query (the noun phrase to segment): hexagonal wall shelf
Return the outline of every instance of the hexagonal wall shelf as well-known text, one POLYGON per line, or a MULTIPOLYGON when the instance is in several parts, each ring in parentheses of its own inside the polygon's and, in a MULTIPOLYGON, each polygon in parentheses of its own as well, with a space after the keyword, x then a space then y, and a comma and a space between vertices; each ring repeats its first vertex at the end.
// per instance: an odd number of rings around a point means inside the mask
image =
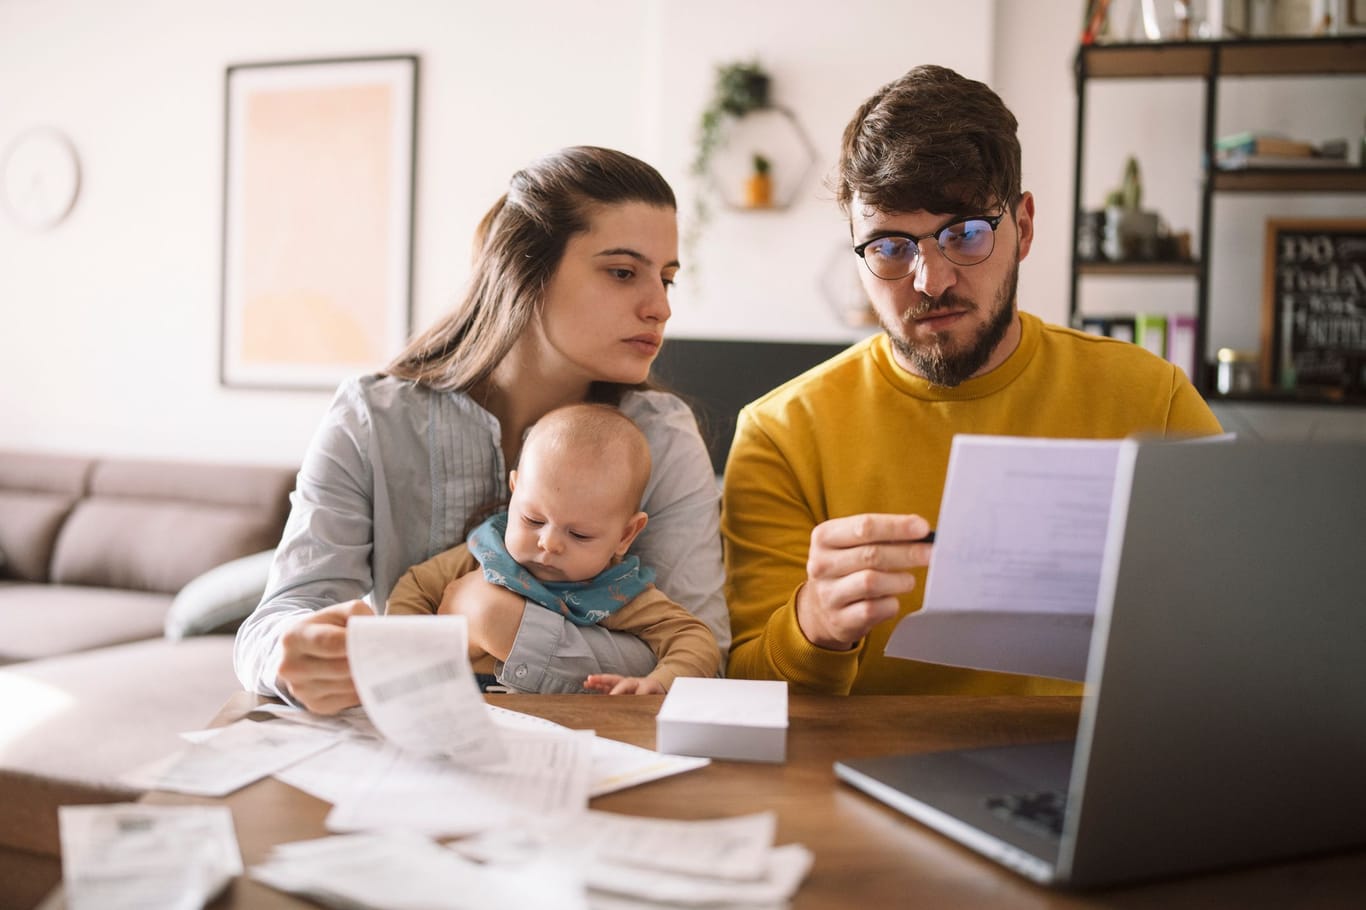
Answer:
POLYGON ((723 137, 714 152, 708 172, 708 185, 713 194, 729 209, 749 211, 778 210, 790 207, 815 170, 817 158, 813 144, 794 113, 783 107, 771 106, 751 111, 740 117, 730 119, 723 137), (756 156, 767 161, 771 190, 765 203, 760 193, 758 201, 747 190, 750 180, 756 171, 756 156))

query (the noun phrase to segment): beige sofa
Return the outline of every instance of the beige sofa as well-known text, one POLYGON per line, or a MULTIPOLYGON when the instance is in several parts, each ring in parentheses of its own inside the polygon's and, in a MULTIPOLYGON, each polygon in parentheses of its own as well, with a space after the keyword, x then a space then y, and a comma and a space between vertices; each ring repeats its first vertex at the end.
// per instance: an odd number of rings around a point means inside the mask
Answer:
POLYGON ((117 782, 118 775, 177 748, 177 732, 201 727, 239 687, 231 666, 232 630, 261 597, 270 551, 280 538, 296 473, 286 468, 0 452, 0 779, 0 909, 31 907, 59 878, 57 805, 135 799, 141 794, 117 782))

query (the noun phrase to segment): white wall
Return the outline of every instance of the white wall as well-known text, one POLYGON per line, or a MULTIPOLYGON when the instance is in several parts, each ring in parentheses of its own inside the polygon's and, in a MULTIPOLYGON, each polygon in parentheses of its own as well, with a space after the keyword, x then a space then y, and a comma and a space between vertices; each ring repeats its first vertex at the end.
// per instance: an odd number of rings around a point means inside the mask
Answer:
MULTIPOLYGON (((56 125, 73 139, 82 160, 82 190, 72 215, 52 231, 31 234, 0 217, 0 447, 296 462, 330 397, 327 393, 225 389, 218 384, 224 69, 233 63, 413 52, 421 57, 413 327, 421 328, 452 304, 465 277, 471 229, 514 169, 545 151, 576 142, 614 146, 654 161, 680 192, 682 212, 691 212, 689 167, 696 121, 718 63, 757 56, 775 75, 775 99, 797 110, 823 158, 818 176, 829 170, 844 121, 863 96, 918 62, 942 62, 989 80, 993 2, 958 3, 949 17, 929 0, 755 0, 743 4, 713 0, 458 2, 451 0, 232 0, 120 0, 2 0, 0 18, 0 145, 34 124, 56 125)), ((817 178, 783 215, 717 214, 696 248, 699 278, 679 289, 673 331, 680 335, 852 339, 819 294, 818 258, 843 240, 836 209, 817 178)))
MULTIPOLYGON (((974 0, 945 7, 929 0, 525 0, 516 4, 446 0, 197 0, 0 0, 0 145, 34 124, 52 124, 72 136, 81 156, 84 183, 73 215, 52 231, 29 234, 0 216, 0 446, 273 462, 298 461, 329 394, 227 389, 218 384, 224 68, 233 63, 411 52, 421 56, 413 328, 422 328, 453 303, 465 278, 470 232, 513 170, 545 151, 575 142, 616 146, 656 163, 679 191, 682 214, 690 218, 695 187, 688 172, 697 122, 716 64, 757 57, 775 76, 774 100, 798 113, 818 153, 816 176, 782 213, 717 212, 693 250, 675 297, 674 335, 839 340, 860 335, 840 322, 820 288, 823 280, 848 278, 847 231, 825 185, 847 117, 867 94, 917 63, 939 62, 994 84, 1020 119, 1025 185, 1038 196, 1038 237, 1022 271, 1020 305, 1053 321, 1065 320, 1075 100, 1070 69, 1083 0, 974 0)), ((1094 101, 1085 195, 1092 205, 1115 180, 1127 152, 1140 150, 1151 201, 1178 227, 1194 225, 1199 99, 1191 83, 1104 85, 1105 101, 1094 101)), ((1234 302, 1215 309, 1216 343, 1241 346, 1255 339, 1259 219, 1286 211, 1360 211, 1360 196, 1302 201, 1266 196, 1221 200, 1216 208, 1215 299, 1234 302)), ((1300 119, 1269 124, 1318 139, 1358 128, 1362 111, 1350 83, 1330 80, 1304 104, 1309 88, 1280 86, 1289 99, 1253 85, 1226 103, 1220 129, 1237 129, 1275 115, 1300 119)), ((1089 283, 1088 309, 1190 306, 1190 283, 1089 283)), ((1366 436, 1366 413, 1335 411, 1331 423, 1366 436)), ((1249 420, 1275 423, 1277 410, 1261 408, 1249 420)), ((1299 434, 1308 411, 1282 422, 1299 434)))

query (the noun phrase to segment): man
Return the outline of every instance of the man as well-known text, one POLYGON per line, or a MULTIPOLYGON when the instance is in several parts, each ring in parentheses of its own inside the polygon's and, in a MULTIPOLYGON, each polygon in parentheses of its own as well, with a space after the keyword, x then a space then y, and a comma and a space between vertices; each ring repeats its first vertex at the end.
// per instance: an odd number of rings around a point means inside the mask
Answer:
POLYGON ((734 640, 728 670, 732 676, 788 680, 798 691, 825 693, 1076 693, 1077 684, 885 658, 883 649, 897 618, 920 608, 931 545, 919 542, 937 519, 952 437, 958 433, 1113 439, 1137 432, 1189 435, 1219 432, 1218 422, 1180 370, 1139 347, 1050 325, 1016 309, 1017 268, 1033 241, 1034 198, 1020 188, 1020 153, 1014 117, 989 87, 937 66, 920 66, 886 86, 861 106, 844 132, 836 195, 850 222, 854 253, 862 258, 861 280, 885 331, 759 399, 742 410, 725 475, 722 524, 734 640))

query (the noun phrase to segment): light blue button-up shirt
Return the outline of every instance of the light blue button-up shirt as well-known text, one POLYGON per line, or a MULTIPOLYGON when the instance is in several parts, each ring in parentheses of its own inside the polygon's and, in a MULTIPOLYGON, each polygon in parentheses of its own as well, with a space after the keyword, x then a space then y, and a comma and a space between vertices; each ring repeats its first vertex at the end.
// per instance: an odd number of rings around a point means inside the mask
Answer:
MULTIPOLYGON (((309 447, 291 498, 292 510, 274 559, 264 599, 237 633, 235 669, 246 690, 287 698, 277 685, 283 630, 302 615, 335 603, 364 599, 381 611, 395 583, 407 569, 458 543, 471 516, 508 499, 507 475, 498 420, 463 393, 441 392, 403 380, 372 375, 343 383, 309 447)), ((724 656, 730 643, 719 532, 719 495, 708 454, 690 409, 673 394, 652 391, 626 393, 619 408, 641 428, 649 444, 654 466, 641 505, 650 520, 630 550, 655 571, 659 589, 703 620, 714 632, 724 656)), ((506 664, 498 667, 499 682, 519 692, 580 692, 586 675, 603 671, 641 677, 653 668, 654 656, 637 637, 592 626, 577 626, 534 604, 524 610, 521 626, 506 664)))

